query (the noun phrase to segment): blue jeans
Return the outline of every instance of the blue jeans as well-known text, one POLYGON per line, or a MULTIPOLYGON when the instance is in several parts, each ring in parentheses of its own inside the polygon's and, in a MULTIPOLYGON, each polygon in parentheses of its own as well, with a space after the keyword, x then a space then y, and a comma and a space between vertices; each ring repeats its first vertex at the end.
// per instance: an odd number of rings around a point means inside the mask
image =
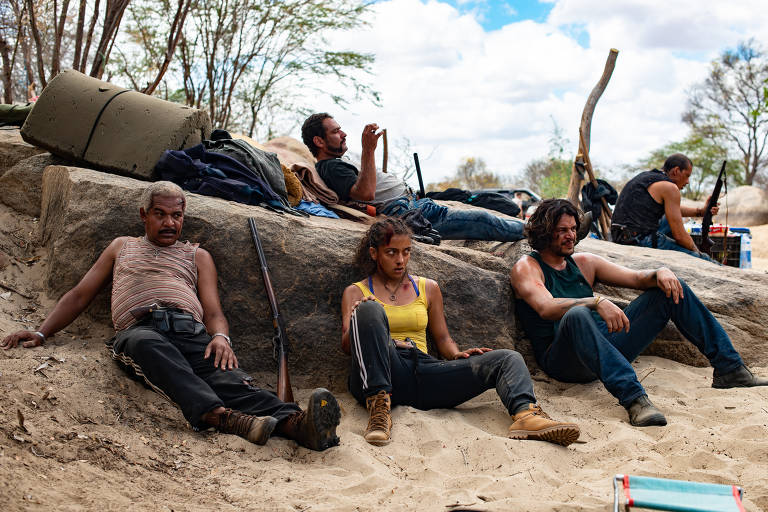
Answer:
POLYGON ((631 363, 653 340, 671 319, 684 337, 693 343, 719 373, 729 373, 744 363, 722 327, 685 283, 681 280, 684 296, 677 305, 658 288, 647 290, 627 306, 624 311, 630 322, 629 334, 625 331, 609 333, 605 323, 598 314, 583 306, 571 308, 556 325, 555 339, 539 363, 547 374, 560 381, 582 383, 600 379, 608 390, 625 407, 641 395, 646 394, 636 375, 631 363))
MULTIPOLYGON (((662 216, 656 236, 656 249, 671 250, 687 253, 692 256, 718 264, 710 257, 703 253, 692 251, 681 246, 671 237, 671 229, 667 220, 666 216, 662 216)), ((653 248, 653 233, 644 237, 636 239, 639 246, 653 248)))
POLYGON ((475 209, 469 210, 463 210, 451 209, 437 204, 429 198, 414 200, 404 196, 387 204, 380 213, 390 216, 399 216, 412 209, 419 209, 424 217, 428 220, 443 239, 510 241, 516 241, 524 238, 523 232, 524 222, 517 220, 500 218, 484 210, 475 209))

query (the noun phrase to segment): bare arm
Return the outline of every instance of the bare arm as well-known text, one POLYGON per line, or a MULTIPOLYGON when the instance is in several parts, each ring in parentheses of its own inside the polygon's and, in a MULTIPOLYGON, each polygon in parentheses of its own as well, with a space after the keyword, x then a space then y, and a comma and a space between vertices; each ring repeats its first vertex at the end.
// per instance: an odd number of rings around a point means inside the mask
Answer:
MULTIPOLYGON (((209 334, 221 333, 227 335, 229 334, 228 324, 221 307, 217 286, 217 273, 214 262, 210 254, 202 248, 198 248, 195 257, 198 273, 198 295, 204 312, 203 321, 209 334)), ((225 370, 240 367, 237 359, 229 343, 221 336, 214 336, 209 343, 203 357, 207 359, 213 352, 214 356, 214 366, 225 370)))
POLYGON ((690 235, 685 230, 682 219, 680 190, 673 183, 667 182, 658 182, 653 185, 657 186, 664 205, 666 218, 670 226, 672 236, 679 245, 691 251, 698 252, 698 249, 690 235))
POLYGON ((362 292, 358 287, 353 284, 348 286, 343 293, 342 298, 342 336, 341 345, 342 349, 346 354, 350 355, 350 337, 349 333, 351 316, 353 311, 362 301, 374 299, 371 297, 364 297, 362 292))
POLYGON ((350 198, 361 201, 373 201, 375 196, 376 180, 375 150, 377 146, 377 141, 383 132, 375 133, 378 129, 378 125, 374 123, 366 125, 363 131, 362 138, 362 145, 361 168, 357 181, 350 190, 349 194, 350 198))
MULTIPOLYGON (((544 319, 558 322, 572 307, 583 306, 596 311, 606 323, 610 332, 629 329, 629 321, 623 311, 610 301, 601 297, 567 298, 554 298, 546 287, 544 281, 544 277, 538 262, 529 256, 524 256, 514 266, 510 275, 510 280, 517 297, 523 300, 530 306, 544 319)), ((588 259, 583 267, 577 262, 585 277, 591 286, 596 271, 591 267, 591 263, 588 259)))
MULTIPOLYGON (((111 278, 115 260, 128 237, 121 237, 112 241, 77 285, 62 296, 40 327, 39 330, 46 338, 51 336, 74 321, 81 312, 85 310, 92 300, 111 278)), ((24 347, 34 347, 42 344, 43 340, 31 331, 18 331, 5 337, 0 344, 5 349, 13 348, 22 340, 24 347)))

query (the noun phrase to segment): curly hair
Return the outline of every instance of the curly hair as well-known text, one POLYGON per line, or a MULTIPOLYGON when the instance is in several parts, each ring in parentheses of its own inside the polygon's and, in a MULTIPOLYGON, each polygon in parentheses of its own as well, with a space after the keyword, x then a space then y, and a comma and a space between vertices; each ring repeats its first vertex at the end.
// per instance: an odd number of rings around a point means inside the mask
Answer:
POLYGON ((365 276, 369 276, 375 273, 377 268, 377 262, 371 258, 369 249, 372 248, 376 249, 381 246, 389 244, 393 236, 398 235, 406 235, 410 237, 412 233, 410 229, 404 221, 399 218, 393 217, 388 217, 374 223, 368 230, 359 243, 355 257, 355 265, 365 276))
POLYGON ((324 112, 310 115, 304 122, 301 130, 302 136, 302 140, 314 156, 317 156, 319 149, 315 144, 313 140, 316 135, 324 139, 326 133, 322 122, 326 119, 334 119, 330 114, 324 112))
POLYGON ((537 207, 534 213, 528 221, 524 229, 524 234, 527 238, 530 245, 534 250, 540 251, 548 247, 552 240, 556 225, 562 215, 567 215, 571 216, 575 219, 577 232, 583 220, 581 211, 570 201, 563 199, 548 199, 541 202, 537 207))

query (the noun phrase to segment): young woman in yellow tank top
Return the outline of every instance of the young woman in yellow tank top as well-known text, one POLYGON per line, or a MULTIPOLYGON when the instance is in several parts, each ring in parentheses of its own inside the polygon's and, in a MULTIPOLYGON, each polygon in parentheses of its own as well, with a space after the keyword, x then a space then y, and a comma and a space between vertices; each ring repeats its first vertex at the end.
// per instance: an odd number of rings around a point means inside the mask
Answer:
POLYGON ((364 438, 373 445, 389 443, 392 423, 390 409, 392 405, 410 405, 420 409, 451 408, 489 389, 495 388, 514 421, 509 430, 509 436, 516 439, 540 439, 566 445, 578 439, 579 431, 575 424, 554 422, 537 406, 529 373, 520 354, 512 350, 478 347, 461 350, 449 333, 444 313, 442 293, 434 280, 409 274, 407 268, 412 248, 409 228, 398 218, 388 218, 373 224, 361 241, 357 252, 356 263, 366 278, 345 288, 342 299, 342 349, 352 356, 352 370, 349 377, 349 390, 371 412, 364 438), (442 360, 429 355, 427 349, 427 328, 442 360))

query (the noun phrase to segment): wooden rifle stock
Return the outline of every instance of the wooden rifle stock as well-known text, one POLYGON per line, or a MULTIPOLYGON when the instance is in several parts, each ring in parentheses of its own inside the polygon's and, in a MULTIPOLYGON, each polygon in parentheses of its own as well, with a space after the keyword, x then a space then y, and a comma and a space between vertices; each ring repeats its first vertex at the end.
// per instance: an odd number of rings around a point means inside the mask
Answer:
POLYGON ((711 257, 711 250, 714 244, 714 243, 709 236, 709 232, 712 222, 712 208, 717 204, 719 197, 725 178, 726 160, 724 160, 712 193, 708 202, 707 201, 706 209, 702 218, 701 233, 701 241, 699 245, 699 250, 703 253, 711 257))
POLYGON ((289 348, 289 344, 285 332, 285 327, 282 317, 279 312, 278 305, 272 285, 263 247, 253 218, 249 218, 248 222, 250 229, 252 238, 258 254, 264 285, 269 301, 272 317, 272 321, 275 332, 273 339, 273 354, 277 361, 278 365, 278 373, 277 394, 278 398, 284 402, 294 402, 293 394, 288 371, 287 360, 287 353, 289 348))

